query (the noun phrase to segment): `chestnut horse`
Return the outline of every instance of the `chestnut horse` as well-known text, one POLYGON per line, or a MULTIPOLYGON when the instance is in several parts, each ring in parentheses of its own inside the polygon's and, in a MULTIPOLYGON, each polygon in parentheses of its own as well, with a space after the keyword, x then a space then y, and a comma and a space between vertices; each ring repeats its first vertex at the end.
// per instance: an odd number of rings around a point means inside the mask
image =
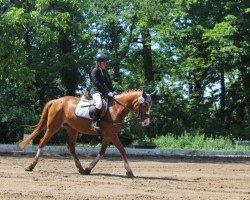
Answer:
POLYGON ((95 166, 99 160, 103 157, 107 147, 111 143, 113 143, 120 153, 123 159, 127 177, 132 177, 134 176, 126 157, 126 152, 118 136, 118 133, 121 129, 123 121, 130 111, 134 111, 138 117, 142 126, 146 126, 149 125, 149 114, 152 103, 151 96, 152 95, 140 90, 134 90, 130 91, 124 92, 112 98, 109 98, 109 102, 108 109, 104 117, 100 121, 101 131, 98 132, 91 130, 91 120, 86 118, 78 117, 75 114, 75 109, 80 99, 76 97, 67 96, 49 101, 45 106, 42 112, 41 119, 32 133, 25 139, 18 144, 22 148, 27 147, 30 142, 46 127, 46 131, 39 143, 38 150, 33 162, 24 170, 28 171, 32 171, 38 162, 39 158, 42 154, 42 149, 53 135, 63 126, 66 130, 68 135, 67 140, 67 147, 74 160, 76 166, 80 174, 90 174, 91 171, 95 166), (98 155, 89 165, 86 169, 83 168, 75 152, 75 144, 77 139, 78 133, 82 133, 90 135, 99 135, 103 136, 101 147, 98 155))

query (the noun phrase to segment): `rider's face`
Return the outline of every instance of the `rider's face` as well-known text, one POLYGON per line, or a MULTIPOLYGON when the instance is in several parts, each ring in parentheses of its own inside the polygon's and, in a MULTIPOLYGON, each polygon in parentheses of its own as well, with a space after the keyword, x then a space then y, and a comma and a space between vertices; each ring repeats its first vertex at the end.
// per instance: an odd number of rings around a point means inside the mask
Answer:
POLYGON ((106 69, 108 63, 106 62, 99 62, 99 67, 103 68, 101 69, 106 69))

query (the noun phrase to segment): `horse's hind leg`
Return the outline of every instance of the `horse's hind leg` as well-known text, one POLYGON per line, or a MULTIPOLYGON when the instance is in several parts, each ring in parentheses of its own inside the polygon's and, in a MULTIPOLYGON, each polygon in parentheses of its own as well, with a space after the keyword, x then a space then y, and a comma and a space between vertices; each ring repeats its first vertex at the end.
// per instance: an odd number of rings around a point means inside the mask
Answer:
POLYGON ((29 166, 24 169, 27 171, 33 171, 33 170, 38 162, 38 161, 42 154, 42 150, 43 148, 51 137, 56 133, 57 129, 56 130, 50 129, 48 128, 45 134, 41 140, 40 141, 36 156, 35 156, 34 160, 29 166))
POLYGON ((98 162, 104 155, 108 145, 109 145, 110 142, 111 141, 106 138, 104 138, 102 142, 101 148, 98 155, 97 156, 90 164, 88 168, 85 169, 85 173, 88 174, 90 174, 91 170, 95 167, 98 162))
POLYGON ((76 167, 77 167, 80 174, 85 174, 85 172, 76 154, 75 149, 75 144, 77 139, 78 133, 76 130, 69 126, 70 125, 65 124, 64 127, 66 130, 68 134, 67 141, 67 145, 68 149, 74 160, 76 167))
POLYGON ((62 123, 60 118, 56 118, 55 114, 54 116, 52 115, 50 119, 49 121, 48 119, 48 124, 47 129, 44 135, 40 141, 39 143, 38 150, 33 162, 27 167, 24 169, 27 171, 32 171, 35 167, 38 162, 38 161, 42 154, 42 150, 43 148, 47 143, 52 136, 58 131, 61 126, 62 123), (55 121, 58 123, 53 123, 55 121))
POLYGON ((26 166, 25 171, 33 171, 33 170, 38 162, 39 158, 42 154, 42 148, 38 148, 38 150, 33 162, 27 167, 26 166))
MULTIPOLYGON (((38 150, 34 160, 26 169, 28 171, 32 171, 35 167, 38 162, 40 155, 41 157, 43 147, 45 146, 50 139, 60 128, 65 118, 65 115, 63 109, 63 102, 61 101, 56 101, 56 100, 52 102, 50 107, 47 107, 47 111, 46 109, 43 113, 43 115, 47 115, 48 116, 43 116, 44 119, 42 120, 46 120, 46 122, 44 121, 42 126, 45 127, 45 125, 47 125, 47 129, 44 135, 40 141, 38 150)), ((49 105, 51 104, 46 104, 49 105)))

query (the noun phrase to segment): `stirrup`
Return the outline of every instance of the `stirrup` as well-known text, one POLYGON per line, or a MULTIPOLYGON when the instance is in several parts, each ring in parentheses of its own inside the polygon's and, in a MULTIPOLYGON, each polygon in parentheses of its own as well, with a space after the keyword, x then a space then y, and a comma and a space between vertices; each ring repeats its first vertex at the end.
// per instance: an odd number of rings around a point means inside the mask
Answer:
POLYGON ((96 123, 92 123, 91 128, 92 130, 97 131, 101 130, 100 125, 99 127, 98 122, 94 122, 96 123))

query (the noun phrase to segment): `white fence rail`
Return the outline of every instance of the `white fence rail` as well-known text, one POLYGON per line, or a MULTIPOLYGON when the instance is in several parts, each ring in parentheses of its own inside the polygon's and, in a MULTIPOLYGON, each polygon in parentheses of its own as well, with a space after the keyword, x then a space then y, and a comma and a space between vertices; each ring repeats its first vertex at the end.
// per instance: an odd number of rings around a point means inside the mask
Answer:
MULTIPOLYGON (((229 156, 240 157, 250 157, 250 152, 230 151, 219 151, 189 150, 185 150, 163 149, 144 149, 130 148, 126 148, 126 151, 128 155, 144 156, 222 156, 220 157, 226 156, 231 157, 229 156)), ((10 153, 14 152, 27 153, 35 153, 37 150, 38 146, 36 145, 31 145, 27 148, 23 150, 19 148, 19 146, 18 145, 4 144, 0 144, 0 153, 10 153)), ((47 146, 43 148, 44 153, 53 154, 67 154, 69 153, 67 148, 66 145, 64 146, 47 146)), ((98 154, 100 147, 76 147, 76 151, 78 154, 82 154, 89 155, 98 154)), ((113 147, 108 147, 106 153, 108 155, 119 155, 119 153, 117 149, 113 147)))

